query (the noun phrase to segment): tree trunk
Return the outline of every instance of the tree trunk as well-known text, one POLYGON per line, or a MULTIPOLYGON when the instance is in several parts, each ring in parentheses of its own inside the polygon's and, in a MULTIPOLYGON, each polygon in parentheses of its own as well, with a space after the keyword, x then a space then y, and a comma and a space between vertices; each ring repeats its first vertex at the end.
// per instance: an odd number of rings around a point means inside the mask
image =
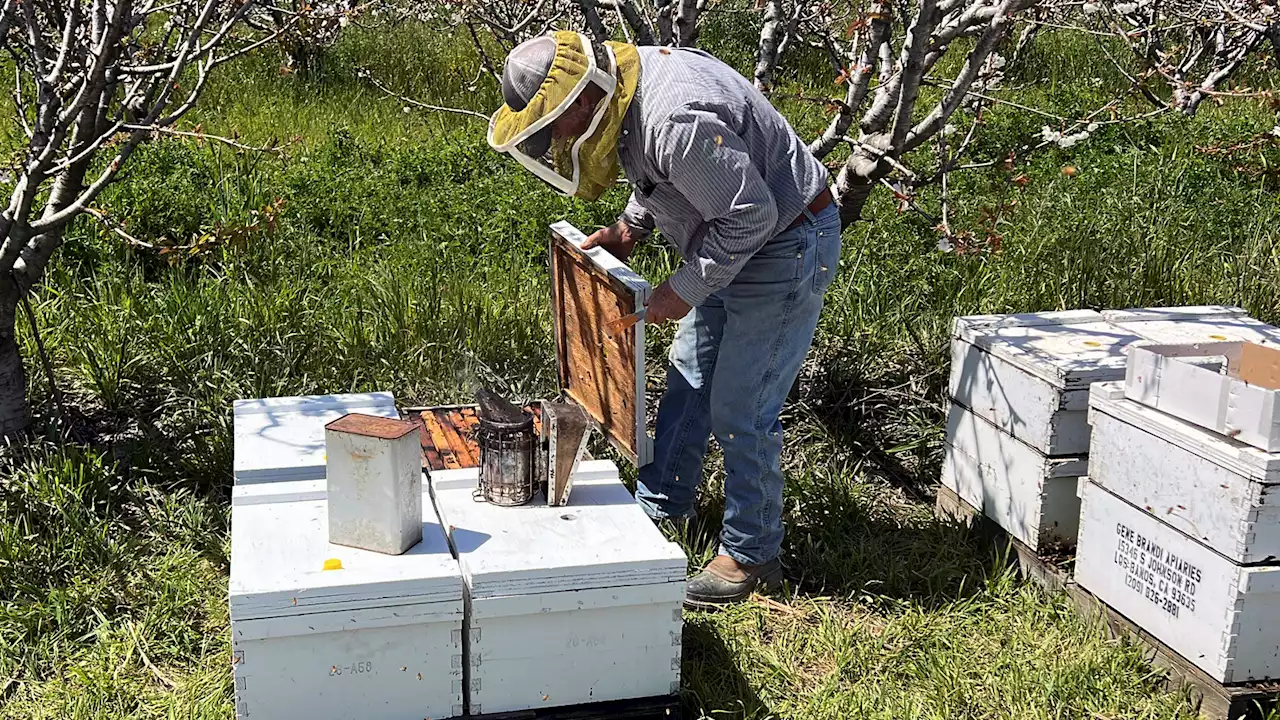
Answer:
POLYGON ((0 439, 19 437, 30 425, 26 394, 26 378, 22 359, 15 335, 19 296, 17 288, 0 288, 0 439))
POLYGON ((835 198, 839 209, 842 228, 847 228, 861 219, 861 213, 878 180, 885 173, 873 161, 870 165, 874 168, 869 175, 865 175, 854 169, 855 161, 859 159, 856 153, 839 171, 835 185, 835 198))
POLYGON ((698 22, 701 9, 699 0, 675 0, 675 44, 680 47, 696 47, 699 34, 698 22))

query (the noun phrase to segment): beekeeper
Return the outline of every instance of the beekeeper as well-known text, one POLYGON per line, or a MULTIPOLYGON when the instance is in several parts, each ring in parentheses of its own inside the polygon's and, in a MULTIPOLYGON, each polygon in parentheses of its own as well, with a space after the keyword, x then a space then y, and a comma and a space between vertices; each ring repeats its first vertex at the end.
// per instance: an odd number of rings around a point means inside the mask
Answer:
POLYGON ((746 598, 754 589, 774 589, 782 580, 783 496, 781 408, 811 345, 824 297, 838 264, 841 246, 839 216, 828 187, 828 172, 766 98, 733 69, 701 50, 595 42, 577 32, 559 31, 521 43, 507 57, 502 80, 504 104, 492 117, 487 138, 494 149, 507 153, 563 195, 595 200, 616 181, 621 168, 633 190, 619 221, 590 235, 586 247, 600 246, 625 262, 636 244, 658 228, 683 256, 683 265, 655 289, 647 305, 646 323, 679 322, 669 356, 667 389, 658 407, 654 461, 640 469, 636 499, 652 518, 681 521, 692 517, 710 435, 714 435, 725 456, 725 509, 718 556, 688 583, 687 605, 708 608, 746 598))

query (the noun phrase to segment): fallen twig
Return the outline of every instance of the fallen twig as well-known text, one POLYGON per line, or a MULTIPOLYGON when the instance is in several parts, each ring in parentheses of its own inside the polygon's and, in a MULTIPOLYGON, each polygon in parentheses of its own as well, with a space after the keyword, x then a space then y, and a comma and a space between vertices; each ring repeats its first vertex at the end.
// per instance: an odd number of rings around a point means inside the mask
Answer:
POLYGON ((799 616, 805 613, 798 609, 776 601, 768 597, 757 595, 755 598, 756 602, 771 610, 792 616, 799 616))
POLYGON ((164 675, 150 660, 145 651, 141 640, 132 621, 127 621, 127 625, 136 647, 144 664, 152 673, 157 678, 165 685, 171 689, 176 688, 177 684, 164 675))

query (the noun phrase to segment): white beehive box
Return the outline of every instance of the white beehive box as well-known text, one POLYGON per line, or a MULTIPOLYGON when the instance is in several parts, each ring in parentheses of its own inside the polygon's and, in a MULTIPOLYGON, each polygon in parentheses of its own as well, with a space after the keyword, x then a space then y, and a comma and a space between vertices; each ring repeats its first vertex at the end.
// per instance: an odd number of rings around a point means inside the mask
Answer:
POLYGON ((393 395, 387 391, 374 393, 283 397, 234 401, 233 411, 233 471, 235 484, 266 482, 281 480, 310 480, 325 478, 325 424, 349 413, 360 413, 391 418, 398 418, 393 395))
POLYGON ((949 392, 952 399, 1045 455, 1058 456, 1080 455, 1088 452, 1087 393, 1090 382, 1122 377, 1123 363, 1120 348, 1141 338, 1131 332, 1121 331, 1104 321, 1100 313, 1088 310, 1017 315, 960 317, 955 319, 949 392))
POLYGON ((401 554, 422 540, 422 455, 417 423, 360 414, 348 414, 326 425, 328 524, 330 542, 390 554, 401 554))
POLYGON ((1078 584, 1220 682, 1235 683, 1280 677, 1280 566, 1240 566, 1091 481, 1082 483, 1082 516, 1074 576, 1078 584))
POLYGON ((461 573, 432 509, 422 525, 423 541, 402 555, 388 555, 328 543, 324 479, 237 487, 233 492, 230 601, 237 718, 272 720, 279 718, 396 720, 459 717, 464 709, 462 687, 464 599, 461 573), (327 560, 340 562, 341 569, 325 570, 327 560))
POLYGON ((963 407, 953 403, 949 412, 942 482, 973 507, 980 509, 1009 533, 1035 550, 1050 546, 1070 547, 1075 544, 1079 512, 1077 481, 1086 471, 1086 461, 1080 457, 1050 458, 963 407))
POLYGON ((1280 341, 1280 330, 1249 316, 1243 309, 1227 306, 1197 306, 1191 307, 1109 310, 1101 312, 1104 319, 1117 327, 1141 336, 1143 340, 1161 344, 1180 344, 1231 341, 1262 343, 1280 341))
POLYGON ((471 714, 488 714, 675 694, 679 691, 683 601, 688 560, 680 548, 663 537, 618 478, 616 466, 607 461, 580 462, 568 506, 552 507, 537 500, 520 507, 499 507, 473 499, 477 478, 475 469, 431 473, 430 479, 437 508, 459 557, 468 591, 468 684, 471 714))
POLYGON ((1232 340, 1258 341, 1272 335, 1280 337, 1280 332, 1246 315, 1242 309, 1216 306, 1106 311, 1076 310, 1033 314, 958 317, 954 323, 949 391, 951 398, 1048 456, 1084 455, 1090 446, 1087 421, 1088 388, 1091 383, 1124 379, 1127 346, 1142 339, 1163 343, 1232 340))
POLYGON ((1271 453, 1280 451, 1280 386, 1280 350, 1268 346, 1238 341, 1171 345, 1136 345, 1130 350, 1125 381, 1125 397, 1210 430, 1271 453))
POLYGON ((1134 505, 1148 510, 1163 522, 1200 541, 1232 561, 1243 563, 1274 562, 1280 559, 1280 454, 1270 454, 1125 398, 1121 383, 1095 384, 1091 398, 1091 421, 1093 425, 1093 447, 1089 462, 1089 477, 1134 505))

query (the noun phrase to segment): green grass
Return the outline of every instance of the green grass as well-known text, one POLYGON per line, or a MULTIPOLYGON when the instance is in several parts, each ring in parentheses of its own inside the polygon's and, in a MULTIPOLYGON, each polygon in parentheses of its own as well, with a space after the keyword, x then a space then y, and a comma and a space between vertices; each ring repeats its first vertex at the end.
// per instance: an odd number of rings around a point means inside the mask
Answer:
MULTIPOLYGON (((236 154, 224 146, 167 140, 143 148, 102 202, 141 239, 186 242, 207 233, 229 237, 282 199, 279 222, 244 233, 244 243, 181 259, 129 248, 91 222, 78 222, 34 304, 60 383, 71 399, 77 441, 58 441, 45 378, 28 364, 43 440, 5 460, 0 482, 0 718, 230 718, 232 698, 226 594, 231 467, 230 402, 239 397, 390 389, 405 404, 458 402, 478 380, 533 398, 555 392, 545 251, 548 223, 564 217, 585 229, 611 221, 625 197, 621 187, 594 206, 559 199, 485 146, 482 123, 462 117, 407 112, 359 78, 361 67, 424 100, 488 111, 497 94, 487 78, 470 91, 476 62, 460 40, 420 28, 405 34, 351 34, 334 50, 314 83, 279 74, 273 57, 254 57, 225 71, 188 123, 255 143, 284 140, 288 159, 236 154)), ((1267 131, 1275 118, 1266 108, 1240 103, 1105 131, 1081 146, 1022 160, 1014 173, 992 170, 956 177, 952 224, 1003 238, 999 252, 939 254, 931 224, 877 195, 862 222, 846 231, 844 254, 797 401, 787 408, 787 591, 780 607, 754 603, 725 614, 691 616, 685 648, 685 699, 694 718, 1190 718, 1179 695, 1163 691, 1139 651, 1075 616, 1065 601, 1017 581, 980 537, 932 518, 927 501, 939 466, 949 321, 959 313, 1233 302, 1268 321, 1280 321, 1280 258, 1270 230, 1280 221, 1273 147, 1220 158, 1196 149, 1267 131)), ((1102 64, 1087 43, 1047 34, 1025 69, 1011 74, 1012 99, 1071 112, 1102 97, 1087 79, 1102 64)), ((978 159, 999 158, 1037 132, 1042 121, 1000 108, 990 113, 978 159)), ((699 525, 683 540, 695 565, 708 559, 720 510, 718 461, 713 457, 699 525)), ((709 27, 705 44, 746 68, 750 26, 709 27)), ((655 283, 676 266, 671 252, 647 245, 635 263, 655 283)), ((782 82, 827 92, 822 61, 808 58, 782 82)), ((824 124, 818 106, 779 98, 779 104, 807 134, 824 124)), ((649 339, 650 374, 659 378, 669 330, 649 339)), ((21 331, 29 359, 35 344, 21 331)))

